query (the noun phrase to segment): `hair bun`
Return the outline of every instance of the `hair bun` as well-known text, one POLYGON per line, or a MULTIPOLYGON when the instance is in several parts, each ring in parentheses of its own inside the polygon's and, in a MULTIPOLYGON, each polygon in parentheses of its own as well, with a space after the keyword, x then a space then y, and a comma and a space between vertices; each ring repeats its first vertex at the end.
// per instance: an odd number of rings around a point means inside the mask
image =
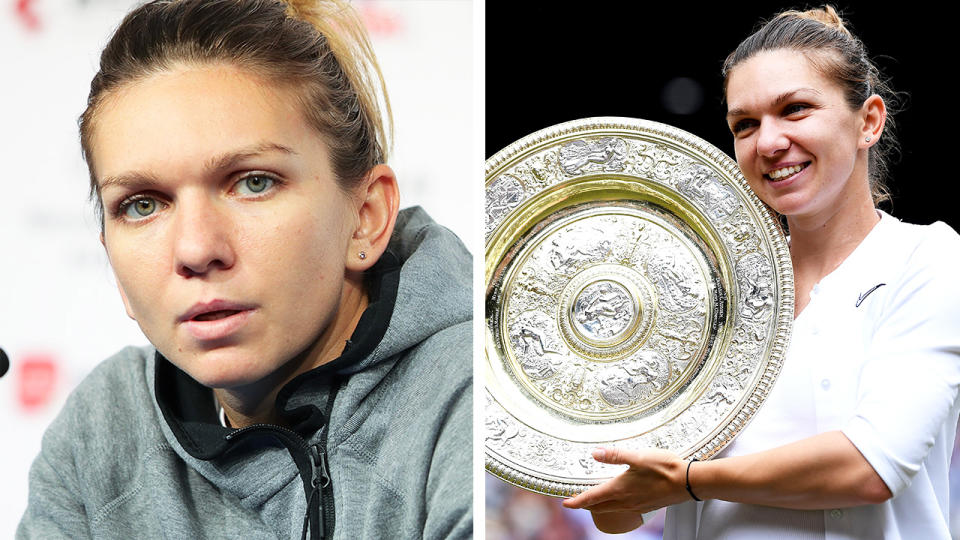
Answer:
POLYGON ((848 36, 853 37, 852 33, 848 30, 842 18, 833 6, 828 4, 820 8, 812 9, 804 11, 791 10, 782 12, 778 17, 794 17, 802 19, 812 20, 839 31, 848 36))
POLYGON ((316 0, 284 0, 284 2, 288 8, 287 10, 289 15, 298 18, 303 18, 317 7, 317 3, 316 0))

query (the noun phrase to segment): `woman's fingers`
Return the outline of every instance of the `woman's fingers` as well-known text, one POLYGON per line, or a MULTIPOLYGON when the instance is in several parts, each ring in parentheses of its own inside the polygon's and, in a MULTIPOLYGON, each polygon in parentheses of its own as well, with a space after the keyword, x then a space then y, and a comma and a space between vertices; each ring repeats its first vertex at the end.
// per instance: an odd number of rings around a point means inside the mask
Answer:
POLYGON ((594 450, 592 455, 596 461, 609 464, 626 464, 632 466, 638 466, 642 465, 639 454, 637 452, 616 448, 605 448, 601 447, 594 450))
MULTIPOLYGON (((564 506, 571 508, 584 508, 590 505, 595 505, 616 496, 614 489, 617 477, 607 482, 584 492, 573 498, 563 501, 564 506)), ((615 448, 596 448, 591 455, 599 462, 610 464, 627 464, 633 466, 643 466, 637 452, 615 448)))
POLYGON ((613 496, 613 492, 612 485, 615 479, 583 492, 572 498, 561 501, 564 507, 576 509, 584 508, 595 505, 608 500, 613 496))

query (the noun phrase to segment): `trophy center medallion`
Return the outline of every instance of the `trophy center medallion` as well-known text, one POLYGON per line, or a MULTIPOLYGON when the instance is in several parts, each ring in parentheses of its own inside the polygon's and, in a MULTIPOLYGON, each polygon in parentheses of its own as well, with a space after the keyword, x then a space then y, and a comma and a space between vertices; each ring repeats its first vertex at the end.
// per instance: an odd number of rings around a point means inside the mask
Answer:
POLYGON ((574 332, 582 339, 596 346, 614 345, 620 342, 634 324, 642 308, 636 298, 621 284, 613 280, 604 279, 587 284, 576 296, 571 307, 571 320, 574 332))
POLYGON ((585 360, 604 363, 618 360, 640 347, 649 335, 655 316, 655 293, 650 283, 638 272, 627 266, 607 263, 588 267, 570 279, 560 296, 558 319, 560 330, 565 342, 585 360))

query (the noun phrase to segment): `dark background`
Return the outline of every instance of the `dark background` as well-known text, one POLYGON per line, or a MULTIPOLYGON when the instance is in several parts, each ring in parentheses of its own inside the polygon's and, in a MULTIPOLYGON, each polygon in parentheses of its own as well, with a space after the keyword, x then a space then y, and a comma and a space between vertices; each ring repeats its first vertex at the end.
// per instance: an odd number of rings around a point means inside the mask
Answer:
MULTIPOLYGON (((488 157, 514 141, 540 129, 569 120, 593 116, 628 116, 663 122, 700 136, 733 156, 732 138, 725 123, 720 70, 725 56, 763 20, 786 8, 804 8, 808 5, 767 2, 660 3, 628 2, 527 3, 490 1, 486 5, 486 153, 488 157), (663 97, 680 95, 679 91, 664 92, 670 81, 683 77, 694 82, 702 91, 702 105, 689 112, 679 113, 663 97)), ((876 2, 839 2, 834 4, 896 91, 906 94, 896 120, 902 155, 894 156, 888 181, 894 201, 881 207, 907 222, 927 224, 941 219, 960 231, 960 215, 955 198, 960 175, 952 170, 958 153, 952 122, 960 115, 957 84, 950 82, 956 69, 956 8, 930 8, 932 3, 898 4, 896 9, 881 9, 876 2)))

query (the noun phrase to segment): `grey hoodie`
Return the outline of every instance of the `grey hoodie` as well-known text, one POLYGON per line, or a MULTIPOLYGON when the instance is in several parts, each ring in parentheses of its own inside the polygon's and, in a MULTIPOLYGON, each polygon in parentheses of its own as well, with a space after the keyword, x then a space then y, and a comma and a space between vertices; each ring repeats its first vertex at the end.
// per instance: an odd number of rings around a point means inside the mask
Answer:
POLYGON ((371 302, 340 359, 296 377, 281 390, 276 402, 292 429, 279 431, 269 426, 233 430, 219 425, 211 391, 195 382, 151 348, 128 348, 102 363, 80 384, 43 437, 42 450, 31 468, 29 501, 16 538, 297 538, 308 531, 313 538, 467 538, 472 534, 471 413, 471 256, 453 234, 436 224, 419 208, 402 211, 387 255, 377 264, 367 284, 371 302))

